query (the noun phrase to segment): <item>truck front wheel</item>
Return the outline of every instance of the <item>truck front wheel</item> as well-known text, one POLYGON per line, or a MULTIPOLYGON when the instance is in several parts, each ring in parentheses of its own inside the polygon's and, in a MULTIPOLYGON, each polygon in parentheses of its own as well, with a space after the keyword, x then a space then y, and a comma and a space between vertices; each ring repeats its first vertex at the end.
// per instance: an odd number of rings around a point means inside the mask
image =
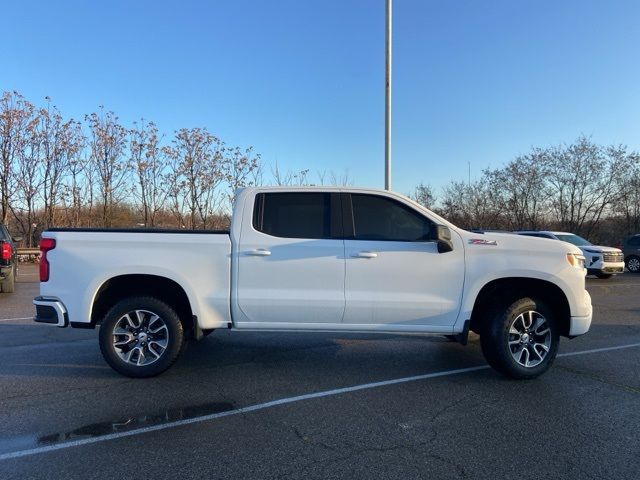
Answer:
POLYGON ((107 312, 100 326, 99 337, 100 348, 106 362, 116 371, 126 376, 139 378, 155 376, 167 370, 175 361, 181 352, 184 342, 184 331, 178 315, 169 305, 153 297, 131 297, 119 301, 107 312))
POLYGON ((485 320, 487 321, 480 337, 482 351, 487 361, 494 369, 511 378, 524 379, 534 378, 545 372, 551 365, 557 354, 559 339, 557 320, 552 310, 541 301, 530 298, 521 298, 504 307, 495 309, 485 320))

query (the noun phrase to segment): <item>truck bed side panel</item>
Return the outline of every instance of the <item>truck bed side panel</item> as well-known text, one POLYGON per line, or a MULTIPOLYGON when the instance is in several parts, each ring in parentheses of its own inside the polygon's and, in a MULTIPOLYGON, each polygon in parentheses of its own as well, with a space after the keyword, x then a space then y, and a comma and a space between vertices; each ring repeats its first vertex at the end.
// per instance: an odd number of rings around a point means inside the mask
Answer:
POLYGON ((225 327, 231 321, 230 308, 230 272, 231 242, 228 234, 150 233, 132 233, 77 231, 54 231, 43 234, 48 238, 56 238, 56 248, 47 254, 51 267, 50 280, 39 287, 42 296, 58 298, 65 303, 71 322, 90 322, 92 307, 96 294, 105 281, 118 276, 132 274, 143 274, 161 276, 174 281, 183 288, 189 299, 193 313, 202 329, 225 327))

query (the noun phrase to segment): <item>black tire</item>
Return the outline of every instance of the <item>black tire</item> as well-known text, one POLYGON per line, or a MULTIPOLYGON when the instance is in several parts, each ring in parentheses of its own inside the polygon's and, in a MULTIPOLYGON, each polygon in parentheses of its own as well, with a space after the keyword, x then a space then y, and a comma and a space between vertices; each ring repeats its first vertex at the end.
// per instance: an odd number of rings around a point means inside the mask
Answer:
POLYGON ((612 277, 613 275, 614 274, 610 274, 599 272, 595 274, 597 278, 604 279, 608 279, 612 277))
POLYGON ((628 271, 632 273, 640 273, 640 257, 633 255, 629 256, 626 260, 626 266, 628 271))
POLYGON ((117 372, 128 377, 139 378, 156 376, 168 369, 176 360, 183 349, 185 338, 183 326, 176 312, 167 304, 156 298, 143 296, 137 296, 124 299, 115 304, 106 314, 100 326, 99 337, 100 348, 105 361, 117 372), (141 335, 135 339, 131 338, 133 347, 129 348, 129 344, 120 350, 113 345, 116 338, 123 339, 121 334, 114 335, 114 329, 118 326, 120 332, 123 324, 126 323, 125 316, 136 311, 142 311, 143 319, 146 315, 148 321, 154 317, 150 314, 155 314, 163 324, 161 341, 166 343, 164 350, 158 355, 160 349, 151 337, 151 324, 156 325, 151 322, 147 328, 132 329, 130 333, 131 337, 141 335), (160 356, 156 360, 149 354, 149 358, 153 363, 137 365, 132 362, 133 358, 130 354, 131 361, 126 361, 121 355, 126 356, 129 351, 138 349, 137 358, 144 357, 146 362, 147 356, 140 351, 160 356), (143 333, 149 342, 145 351, 144 343, 140 343, 143 333), (156 344, 155 349, 151 352, 152 343, 156 344))
MULTIPOLYGON (((529 379, 536 378, 547 370, 553 362, 557 354, 559 342, 558 322, 554 313, 544 302, 527 297, 518 299, 488 314, 480 339, 482 350, 486 360, 495 370, 510 378, 519 379, 529 379), (539 317, 544 320, 548 329, 548 337, 545 333, 545 346, 549 350, 543 355, 537 354, 539 358, 535 358, 536 354, 530 352, 541 350, 540 344, 532 342, 532 346, 525 341, 526 348, 521 345, 521 340, 525 338, 524 334, 517 336, 509 332, 511 326, 520 321, 519 316, 528 317, 528 312, 534 312, 540 316, 533 316, 535 323, 539 317), (534 359, 540 363, 531 362, 531 366, 526 366, 520 363, 514 358, 521 347, 528 350, 525 363, 528 363, 532 355, 534 359), (509 342, 520 339, 520 344, 511 346, 509 342)), ((525 339, 534 338, 536 342, 542 338, 527 334, 525 339)), ((520 360, 525 358, 524 352, 521 353, 520 360)), ((541 328, 545 327, 544 323, 541 328)))
POLYGON ((15 268, 14 268, 11 273, 4 281, 0 282, 0 291, 4 293, 13 293, 15 289, 15 268))

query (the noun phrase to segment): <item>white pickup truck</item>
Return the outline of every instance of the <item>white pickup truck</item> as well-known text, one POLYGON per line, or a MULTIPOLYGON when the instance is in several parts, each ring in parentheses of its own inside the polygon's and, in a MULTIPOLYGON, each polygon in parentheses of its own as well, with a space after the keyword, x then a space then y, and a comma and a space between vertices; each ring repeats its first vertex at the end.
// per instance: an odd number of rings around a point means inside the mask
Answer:
POLYGON ((40 295, 35 299, 36 321, 61 327, 92 328, 100 324, 99 343, 105 359, 118 373, 133 377, 149 377, 167 370, 178 357, 187 338, 199 339, 216 329, 313 332, 345 332, 438 334, 466 344, 469 329, 479 334, 482 350, 490 366, 513 378, 533 378, 547 370, 556 356, 560 336, 574 337, 588 332, 592 318, 591 298, 585 289, 584 257, 576 246, 509 234, 487 234, 466 232, 405 197, 387 191, 347 188, 244 188, 237 193, 230 232, 63 229, 46 230, 41 240, 40 295))

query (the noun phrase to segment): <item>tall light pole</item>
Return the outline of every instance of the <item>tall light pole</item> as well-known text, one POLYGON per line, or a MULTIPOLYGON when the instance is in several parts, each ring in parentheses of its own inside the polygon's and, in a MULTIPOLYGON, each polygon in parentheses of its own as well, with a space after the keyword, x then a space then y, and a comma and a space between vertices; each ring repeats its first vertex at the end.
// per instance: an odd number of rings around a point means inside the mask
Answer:
POLYGON ((386 0, 386 58, 385 81, 385 190, 391 190, 391 110, 392 56, 392 0, 386 0))

